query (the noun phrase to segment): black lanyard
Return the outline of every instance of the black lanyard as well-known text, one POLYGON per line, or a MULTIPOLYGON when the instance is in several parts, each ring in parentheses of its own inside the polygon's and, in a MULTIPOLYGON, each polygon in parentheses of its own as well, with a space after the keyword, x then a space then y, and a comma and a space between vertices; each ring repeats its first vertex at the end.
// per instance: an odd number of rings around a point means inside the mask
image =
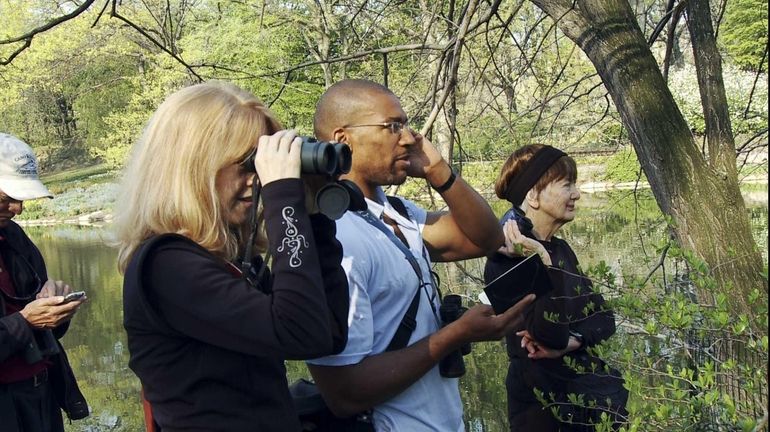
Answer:
POLYGON ((371 225, 383 232, 400 250, 403 253, 415 272, 419 280, 421 286, 425 285, 421 269, 414 256, 404 243, 389 229, 388 229, 383 221, 375 217, 370 211, 363 211, 353 212, 362 218, 371 225))
MULTIPOLYGON (((419 284, 417 290, 398 327, 391 341, 385 351, 393 351, 406 347, 413 331, 417 326, 416 316, 419 305, 421 290, 427 285, 424 281, 422 272, 418 262, 406 245, 387 227, 383 221, 377 218, 369 210, 353 212, 370 224, 385 234, 401 251, 412 267, 419 280, 419 284)), ((430 295, 426 291, 426 296, 429 302, 430 307, 436 321, 440 325, 440 318, 439 318, 430 295)), ((430 286, 435 292, 436 288, 431 278, 430 286)))

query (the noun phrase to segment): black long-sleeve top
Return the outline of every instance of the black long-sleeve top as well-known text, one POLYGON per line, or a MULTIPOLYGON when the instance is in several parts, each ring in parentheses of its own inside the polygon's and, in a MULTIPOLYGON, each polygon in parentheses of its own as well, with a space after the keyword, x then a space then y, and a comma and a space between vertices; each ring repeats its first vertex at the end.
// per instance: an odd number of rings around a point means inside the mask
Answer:
MULTIPOLYGON (((11 220, 6 227, 0 230, 0 250, 6 269, 11 275, 17 296, 32 296, 48 279, 45 263, 42 254, 21 228, 11 220)), ((21 356, 31 343, 35 343, 35 333, 51 332, 57 340, 65 334, 70 324, 69 319, 51 330, 34 330, 19 312, 6 315, 5 299, 0 294, 0 368, 14 356, 21 356)), ((59 405, 67 414, 71 420, 81 419, 89 415, 88 405, 79 388, 63 347, 57 342, 59 354, 48 357, 48 371, 52 389, 59 405)), ((5 418, 3 413, 9 409, 15 409, 9 399, 0 400, 0 419, 5 418)), ((30 299, 25 305, 34 300, 30 299)))
MULTIPOLYGON (((17 261, 19 266, 24 267, 26 263, 33 272, 37 274, 39 281, 44 283, 47 279, 46 267, 42 255, 23 230, 11 220, 6 228, 0 229, 0 254, 7 266, 12 267, 12 262, 17 261), (19 255, 18 260, 12 260, 12 255, 19 255)), ((29 344, 34 341, 33 330, 19 312, 6 315, 5 300, 0 294, 0 365, 11 356, 20 355, 29 344)), ((40 288, 37 283, 26 279, 15 283, 16 293, 18 297, 33 295, 35 289, 40 288)), ((68 320, 57 329, 56 337, 61 337, 69 326, 68 320)), ((25 276, 30 271, 17 271, 9 267, 6 271, 10 272, 14 277, 25 276)), ((33 298, 26 303, 32 302, 33 298)), ((21 270, 30 270, 25 268, 21 270)))
MULTIPOLYGON (((578 355, 584 347, 591 347, 612 336, 615 331, 614 313, 606 307, 603 297, 593 290, 591 281, 580 272, 577 257, 566 241, 553 237, 551 241, 541 241, 551 258, 553 267, 549 272, 553 288, 549 296, 538 297, 526 316, 525 327, 537 342, 554 349, 563 349, 567 346, 571 330, 583 335, 584 343, 582 348, 566 355, 578 355)), ((501 254, 496 254, 487 261, 484 280, 491 281, 514 265, 516 261, 512 260, 501 254)), ((507 336, 507 346, 508 354, 511 359, 527 359, 527 350, 521 347, 521 338, 514 333, 507 336)), ((541 359, 528 362, 533 366, 553 368, 564 368, 564 360, 559 359, 541 359)))
MULTIPOLYGON (((322 215, 307 216, 304 206, 304 196, 301 180, 287 179, 269 183, 262 191, 265 221, 273 260, 272 273, 266 271, 258 290, 248 284, 231 265, 183 236, 166 235, 151 239, 136 251, 126 271, 124 286, 124 325, 127 331, 130 356, 129 365, 140 379, 156 420, 164 431, 298 431, 300 427, 288 390, 284 360, 312 358, 338 352, 345 346, 347 334, 348 290, 345 274, 341 266, 342 248, 335 238, 335 223, 322 215)), ((258 256, 253 265, 259 269, 263 261, 258 256)))

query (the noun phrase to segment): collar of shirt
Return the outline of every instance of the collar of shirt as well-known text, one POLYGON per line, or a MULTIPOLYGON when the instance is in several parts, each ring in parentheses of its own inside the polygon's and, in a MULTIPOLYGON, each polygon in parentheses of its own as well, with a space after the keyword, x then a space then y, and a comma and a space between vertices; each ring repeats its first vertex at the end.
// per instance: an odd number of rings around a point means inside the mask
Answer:
MULTIPOLYGON (((409 244, 409 248, 416 257, 427 256, 427 251, 425 251, 420 231, 420 227, 417 220, 411 220, 400 215, 390 204, 381 188, 377 188, 375 200, 366 198, 368 209, 375 217, 382 220, 383 213, 398 224, 399 228, 409 244)), ((391 226, 386 223, 389 229, 394 230, 391 226)))
POLYGON ((404 217, 390 205, 386 195, 382 189, 379 187, 375 190, 376 196, 376 201, 365 197, 368 209, 373 215, 379 219, 382 219, 383 213, 398 223, 399 226, 408 228, 409 229, 416 229, 414 225, 416 221, 412 221, 409 219, 404 217))

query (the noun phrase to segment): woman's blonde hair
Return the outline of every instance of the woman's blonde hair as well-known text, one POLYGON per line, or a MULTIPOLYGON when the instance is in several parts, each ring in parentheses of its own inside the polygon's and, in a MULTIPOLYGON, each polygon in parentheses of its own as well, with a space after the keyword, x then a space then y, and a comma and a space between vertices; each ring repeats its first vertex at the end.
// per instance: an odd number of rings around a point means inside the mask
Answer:
MULTIPOLYGON (((282 127, 270 111, 252 94, 232 84, 217 82, 210 82, 181 89, 167 98, 152 116, 138 142, 134 145, 129 163, 124 173, 115 224, 119 254, 119 269, 124 272, 132 255, 141 242, 154 235, 176 233, 189 238, 211 252, 226 259, 235 259, 240 242, 239 235, 225 221, 216 184, 217 173, 226 166, 244 159, 256 147, 259 136, 277 132, 282 127)), ((264 243, 264 235, 259 239, 264 243)))

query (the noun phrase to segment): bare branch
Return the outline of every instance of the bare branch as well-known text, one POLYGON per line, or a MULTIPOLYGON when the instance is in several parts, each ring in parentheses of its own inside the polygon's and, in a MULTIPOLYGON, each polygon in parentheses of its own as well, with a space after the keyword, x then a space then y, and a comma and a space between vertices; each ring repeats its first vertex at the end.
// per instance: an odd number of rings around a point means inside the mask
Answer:
POLYGON ((25 41, 58 25, 78 16, 89 8, 96 0, 86 0, 86 1, 70 13, 56 18, 39 27, 37 27, 23 35, 3 40, 0 40, 0 45, 8 44, 25 41))
POLYGON ((284 80, 278 92, 274 98, 266 105, 270 108, 280 97, 287 86, 288 83, 290 79, 291 72, 287 72, 284 80))
POLYGON ((766 40, 764 52, 763 55, 759 63, 755 77, 746 107, 743 113, 743 118, 746 119, 748 118, 748 113, 750 109, 752 102, 755 90, 760 76, 761 76, 763 67, 768 53, 768 45, 766 40))
POLYGON ((15 51, 5 60, 0 60, 0 65, 4 66, 10 64, 14 59, 16 57, 22 52, 30 46, 32 41, 32 37, 30 37, 25 40, 25 44, 20 47, 15 51))
POLYGON ((154 38, 146 31, 128 19, 124 17, 117 12, 117 0, 113 0, 112 10, 110 16, 123 22, 135 30, 156 46, 165 52, 186 68, 190 74, 194 76, 199 82, 203 80, 201 76, 187 63, 179 56, 154 38))
POLYGON ((8 58, 4 60, 0 59, 0 65, 4 66, 9 64, 19 55, 25 50, 31 46, 32 39, 37 35, 44 32, 78 16, 89 8, 96 0, 86 0, 84 3, 68 14, 60 16, 39 27, 37 27, 22 35, 17 37, 13 37, 5 40, 0 40, 0 45, 5 45, 24 41, 23 45, 10 54, 8 58))
POLYGON ((91 28, 93 28, 97 25, 101 18, 104 14, 111 2, 111 0, 106 0, 104 4, 104 5, 99 13, 91 26, 91 28))
POLYGON ((413 44, 399 45, 381 48, 366 50, 343 56, 328 59, 305 62, 285 69, 257 75, 255 77, 263 77, 281 75, 309 67, 324 64, 332 64, 370 56, 376 54, 387 54, 396 52, 407 51, 432 50, 444 50, 447 46, 423 44, 413 44))
POLYGON ((450 93, 454 88, 456 84, 457 74, 459 67, 461 52, 470 22, 477 3, 475 0, 471 0, 468 5, 468 11, 464 17, 459 30, 455 39, 454 48, 450 61, 450 71, 447 84, 445 83, 442 95, 434 105, 432 110, 421 131, 423 135, 432 127, 437 117, 440 110, 446 101, 450 93))
POLYGON ((675 0, 668 0, 665 14, 658 23, 654 29, 652 33, 648 39, 648 45, 651 46, 662 32, 666 24, 671 18, 673 14, 674 10, 674 6, 675 0))
POLYGON ((676 40, 676 27, 684 10, 683 5, 685 5, 687 0, 681 1, 673 11, 673 16, 670 23, 667 38, 665 55, 664 60, 664 69, 662 73, 664 80, 668 83, 668 76, 674 44, 676 40))

